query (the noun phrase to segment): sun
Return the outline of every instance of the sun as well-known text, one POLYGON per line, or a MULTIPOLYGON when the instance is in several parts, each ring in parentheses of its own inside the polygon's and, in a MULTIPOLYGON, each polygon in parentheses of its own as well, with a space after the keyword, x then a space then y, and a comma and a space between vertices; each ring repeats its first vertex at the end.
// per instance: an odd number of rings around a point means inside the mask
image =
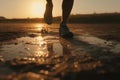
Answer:
POLYGON ((45 2, 39 1, 41 2, 34 2, 32 6, 32 10, 33 16, 38 17, 43 17, 45 9, 45 2))

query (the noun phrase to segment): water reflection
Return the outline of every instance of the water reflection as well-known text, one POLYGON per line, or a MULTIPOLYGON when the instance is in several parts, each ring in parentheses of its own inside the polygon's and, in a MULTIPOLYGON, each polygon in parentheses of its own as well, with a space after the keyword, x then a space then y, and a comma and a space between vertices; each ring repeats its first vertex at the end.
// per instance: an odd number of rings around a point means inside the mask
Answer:
POLYGON ((81 41, 85 42, 89 44, 95 45, 101 47, 107 48, 111 51, 115 53, 120 53, 120 43, 118 42, 112 41, 108 41, 97 37, 91 36, 76 36, 75 38, 81 41))
POLYGON ((46 43, 41 36, 35 38, 25 37, 19 38, 13 41, 8 43, 7 45, 7 43, 2 45, 1 48, 0 54, 2 54, 6 60, 8 59, 12 59, 18 57, 23 58, 21 57, 32 56, 41 57, 42 56, 47 57, 48 52, 47 48, 46 43), (18 42, 17 43, 17 44, 14 43, 18 42))
POLYGON ((115 52, 120 54, 120 42, 119 44, 117 44, 114 46, 115 47, 110 50, 113 52, 115 52))
POLYGON ((33 25, 36 27, 36 30, 41 31, 44 26, 44 24, 37 24, 33 25))
POLYGON ((62 56, 63 54, 63 46, 59 43, 55 43, 57 44, 53 44, 53 48, 54 54, 58 54, 59 52, 59 56, 62 56))
POLYGON ((48 33, 49 31, 49 29, 46 24, 35 24, 34 27, 35 27, 35 31, 37 31, 41 33, 48 33))
MULTIPOLYGON (((21 37, 14 40, 4 42, 0 44, 0 54, 5 60, 9 60, 13 59, 17 57, 21 58, 28 57, 34 57, 45 58, 54 57, 58 57, 70 54, 71 52, 70 48, 73 47, 69 44, 71 43, 66 43, 69 41, 62 40, 55 36, 45 36, 37 35, 39 36, 32 37, 26 36, 28 37, 21 37)), ((84 41, 90 44, 100 46, 98 47, 103 47, 111 49, 109 50, 115 53, 119 53, 120 51, 120 44, 112 44, 115 42, 109 41, 105 41, 107 40, 100 39, 96 37, 84 36, 76 36, 78 37, 74 37, 81 41, 84 41)), ((80 50, 79 48, 78 50, 80 50)))
MULTIPOLYGON (((36 33, 36 32, 40 32, 45 33, 49 31, 47 26, 44 24, 37 24, 39 23, 33 24, 23 24, 19 23, 21 24, 9 24, 10 28, 7 28, 5 27, 5 29, 8 29, 8 32, 2 33, 3 34, 4 34, 2 38, 4 42, 0 42, 0 55, 2 55, 3 56, 5 60, 10 60, 17 57, 22 58, 30 56, 35 57, 49 57, 54 55, 61 56, 63 52, 62 46, 59 41, 57 37, 56 39, 54 35, 54 39, 51 39, 51 36, 46 37, 45 35, 45 37, 41 36, 41 34, 40 33, 36 33), (24 32, 25 30, 25 33, 18 34, 16 33, 24 32), (9 32, 10 31, 12 30, 12 32, 10 33, 9 32), (9 33, 10 35, 9 37, 9 33), (7 41, 6 39, 7 37, 7 41)), ((5 24, 2 26, 7 26, 5 24)), ((2 30, 4 29, 3 27, 2 30)))
POLYGON ((65 45, 63 46, 59 40, 57 39, 53 40, 49 39, 45 40, 44 37, 40 36, 38 36, 33 38, 31 37, 24 37, 18 38, 15 40, 8 43, 6 41, 5 45, 4 42, 1 46, 0 51, 0 55, 2 55, 3 56, 5 60, 9 60, 13 59, 17 57, 21 58, 28 57, 40 57, 38 58, 42 57, 40 58, 44 57, 43 58, 47 57, 45 58, 52 57, 56 57, 63 56, 63 54, 69 53, 69 49, 68 51, 65 45))

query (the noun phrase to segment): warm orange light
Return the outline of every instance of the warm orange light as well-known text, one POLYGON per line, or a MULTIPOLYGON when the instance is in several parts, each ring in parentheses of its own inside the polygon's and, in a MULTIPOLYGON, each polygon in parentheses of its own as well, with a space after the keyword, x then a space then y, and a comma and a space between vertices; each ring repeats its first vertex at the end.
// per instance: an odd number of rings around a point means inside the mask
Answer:
POLYGON ((32 11, 33 15, 34 16, 39 17, 43 17, 45 9, 45 2, 41 1, 33 3, 32 8, 33 13, 32 11))
POLYGON ((36 24, 34 25, 38 31, 41 31, 43 29, 44 25, 42 24, 36 24))

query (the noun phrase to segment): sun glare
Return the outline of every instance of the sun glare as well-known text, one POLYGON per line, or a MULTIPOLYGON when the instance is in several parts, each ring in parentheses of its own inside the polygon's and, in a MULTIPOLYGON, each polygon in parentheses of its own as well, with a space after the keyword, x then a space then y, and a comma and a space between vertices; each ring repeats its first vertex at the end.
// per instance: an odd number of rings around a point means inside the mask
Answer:
POLYGON ((44 25, 42 24, 36 24, 35 26, 38 31, 41 31, 42 30, 44 25))
POLYGON ((43 17, 45 9, 45 2, 39 1, 41 2, 37 2, 33 3, 32 9, 33 13, 33 16, 38 17, 43 17))

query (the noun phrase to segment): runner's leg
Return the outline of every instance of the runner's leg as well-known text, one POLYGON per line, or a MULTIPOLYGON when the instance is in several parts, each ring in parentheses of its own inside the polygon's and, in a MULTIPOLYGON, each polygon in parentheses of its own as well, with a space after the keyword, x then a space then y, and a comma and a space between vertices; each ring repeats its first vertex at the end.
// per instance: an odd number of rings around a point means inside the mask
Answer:
POLYGON ((52 12, 53 8, 53 5, 52 0, 45 0, 47 1, 46 8, 44 15, 44 19, 47 24, 52 24, 53 20, 52 12))
POLYGON ((62 19, 61 23, 63 24, 67 24, 68 19, 72 9, 74 0, 63 0, 62 7, 62 19))
POLYGON ((69 38, 73 37, 73 33, 69 31, 69 28, 67 26, 67 22, 72 9, 74 0, 63 0, 62 7, 62 18, 59 30, 60 36, 64 37, 65 38, 69 38))

